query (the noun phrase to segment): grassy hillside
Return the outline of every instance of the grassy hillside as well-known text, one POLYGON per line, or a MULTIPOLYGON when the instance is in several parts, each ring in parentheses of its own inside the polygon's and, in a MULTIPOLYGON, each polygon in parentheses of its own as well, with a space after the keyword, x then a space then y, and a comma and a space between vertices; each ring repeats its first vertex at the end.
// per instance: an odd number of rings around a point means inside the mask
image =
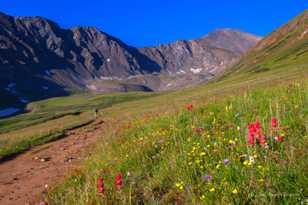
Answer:
POLYGON ((304 64, 302 63, 307 63, 308 53, 308 10, 305 10, 304 12, 283 26, 278 29, 274 31, 268 36, 259 42, 256 47, 255 47, 235 66, 227 73, 230 75, 235 75, 239 73, 252 73, 264 72, 283 67, 290 65, 294 66, 304 64))
POLYGON ((81 169, 47 194, 45 199, 54 204, 254 204, 300 204, 306 199, 308 192, 308 168, 306 148, 308 144, 308 114, 308 69, 306 24, 307 20, 307 11, 266 38, 223 77, 204 85, 143 100, 121 104, 103 111, 115 119, 121 112, 122 120, 116 132, 104 137, 97 146, 97 150, 81 169), (102 191, 102 178, 104 182, 104 190, 102 191), (189 109, 184 108, 189 102, 189 109))

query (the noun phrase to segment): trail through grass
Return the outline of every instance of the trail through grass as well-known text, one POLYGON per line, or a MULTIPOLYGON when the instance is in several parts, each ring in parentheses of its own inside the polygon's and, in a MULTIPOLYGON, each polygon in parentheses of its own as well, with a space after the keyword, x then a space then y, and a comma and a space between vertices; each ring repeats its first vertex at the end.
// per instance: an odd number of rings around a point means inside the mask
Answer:
POLYGON ((83 94, 66 97, 54 98, 47 100, 36 102, 29 105, 29 109, 33 112, 17 116, 0 120, 0 160, 25 151, 35 146, 46 143, 59 138, 68 130, 88 124, 94 120, 94 109, 102 110, 120 103, 152 97, 158 95, 155 93, 119 93, 117 94, 83 94))
POLYGON ((86 163, 83 171, 67 180, 65 184, 56 188, 48 197, 50 201, 56 204, 136 204, 140 203, 151 204, 207 204, 245 203, 258 204, 296 204, 302 202, 307 195, 308 166, 306 149, 308 145, 307 128, 308 86, 305 81, 296 81, 286 85, 282 84, 265 88, 257 88, 233 94, 226 98, 212 98, 202 103, 191 111, 183 109, 176 114, 163 116, 153 120, 146 117, 129 124, 130 129, 126 130, 119 136, 104 141, 98 149, 97 154, 86 163), (266 138, 266 144, 262 144, 256 139, 254 146, 247 142, 248 124, 260 121, 262 132, 266 138), (97 180, 100 176, 105 180, 105 189, 104 196, 98 195, 97 180), (121 173, 123 177, 123 185, 121 190, 116 190, 114 184, 115 175, 121 173), (277 118, 279 123, 278 127, 271 128, 271 117, 277 118))

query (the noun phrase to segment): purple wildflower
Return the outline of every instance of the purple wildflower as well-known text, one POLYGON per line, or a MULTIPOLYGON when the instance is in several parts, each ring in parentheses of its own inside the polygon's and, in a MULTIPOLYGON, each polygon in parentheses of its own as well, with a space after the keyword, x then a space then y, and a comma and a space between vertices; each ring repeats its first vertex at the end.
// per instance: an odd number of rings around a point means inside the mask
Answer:
POLYGON ((230 162, 230 160, 228 159, 224 159, 223 161, 224 165, 228 165, 230 162))
POLYGON ((211 175, 210 175, 207 174, 203 176, 203 180, 206 182, 211 182, 213 180, 213 176, 211 175))

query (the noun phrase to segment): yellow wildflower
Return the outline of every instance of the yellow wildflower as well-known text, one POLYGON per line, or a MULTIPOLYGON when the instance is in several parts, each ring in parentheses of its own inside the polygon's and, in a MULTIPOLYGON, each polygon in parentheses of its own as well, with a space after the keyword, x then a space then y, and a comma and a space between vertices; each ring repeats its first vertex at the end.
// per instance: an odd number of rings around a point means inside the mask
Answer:
POLYGON ((233 189, 232 193, 234 194, 238 194, 238 190, 236 189, 237 188, 233 189))
POLYGON ((182 182, 179 182, 175 183, 175 185, 179 190, 183 190, 184 188, 184 183, 182 182))
POLYGON ((214 187, 209 190, 211 192, 215 192, 215 188, 214 187))
POLYGON ((230 144, 234 145, 235 143, 235 141, 230 139, 229 141, 229 145, 230 144))
POLYGON ((252 162, 248 160, 246 160, 242 163, 246 166, 251 166, 252 164, 252 162))

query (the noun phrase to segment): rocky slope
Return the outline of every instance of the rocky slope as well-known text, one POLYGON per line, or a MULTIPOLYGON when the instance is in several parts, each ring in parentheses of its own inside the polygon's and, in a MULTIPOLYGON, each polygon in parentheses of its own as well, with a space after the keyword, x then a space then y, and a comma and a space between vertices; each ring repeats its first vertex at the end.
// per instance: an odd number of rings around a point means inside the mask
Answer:
POLYGON ((159 65, 162 69, 161 73, 166 73, 170 75, 175 75, 184 76, 185 78, 189 77, 185 82, 185 80, 179 85, 184 86, 188 84, 194 84, 196 83, 190 79, 198 80, 195 78, 198 77, 205 80, 211 78, 216 75, 223 72, 226 68, 231 66, 234 63, 253 46, 260 40, 260 38, 250 34, 236 30, 228 29, 221 29, 210 33, 206 36, 199 39, 186 41, 178 41, 166 45, 162 45, 155 47, 147 47, 140 49, 140 52, 147 56, 159 65))
POLYGON ((216 31, 200 39, 188 41, 179 41, 169 44, 155 47, 137 48, 130 46, 115 38, 93 27, 78 27, 71 29, 63 29, 53 22, 40 17, 13 17, 0 12, 0 96, 9 94, 19 98, 19 102, 69 94, 72 91, 92 90, 105 92, 114 91, 145 90, 160 90, 173 89, 202 82, 221 72, 227 67, 237 61, 249 48, 257 43, 260 38, 240 31, 228 29, 216 31))

